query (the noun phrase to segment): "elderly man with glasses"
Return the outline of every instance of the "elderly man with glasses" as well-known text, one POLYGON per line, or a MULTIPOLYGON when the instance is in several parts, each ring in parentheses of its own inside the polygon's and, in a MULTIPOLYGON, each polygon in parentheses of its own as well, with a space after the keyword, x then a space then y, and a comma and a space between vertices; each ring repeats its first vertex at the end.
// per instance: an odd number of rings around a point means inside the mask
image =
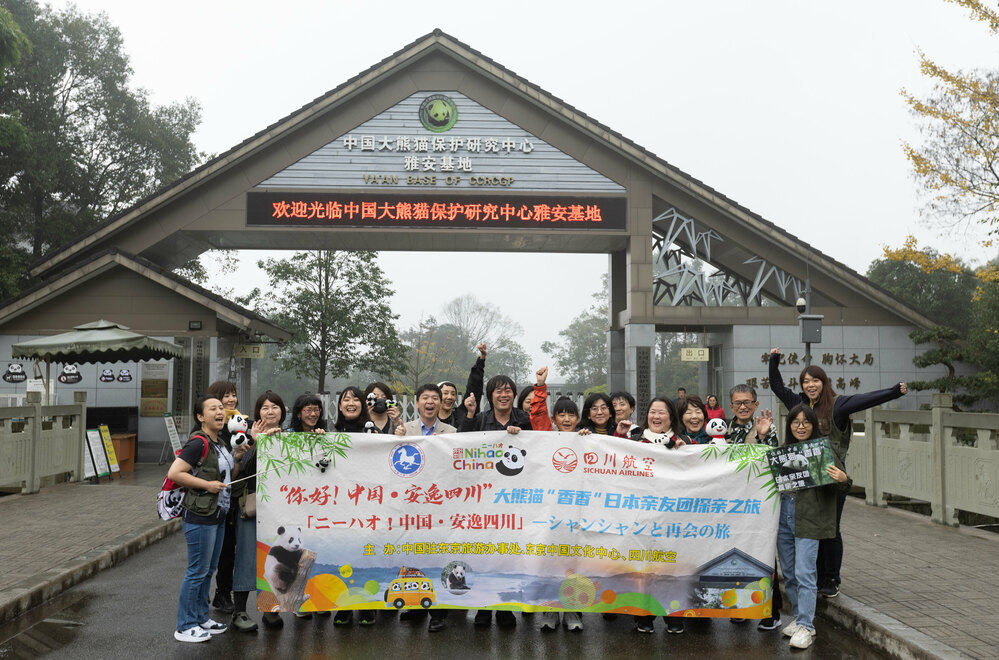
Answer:
MULTIPOLYGON (((754 421, 754 415, 759 405, 756 390, 747 384, 737 384, 730 391, 730 403, 734 416, 730 422, 726 438, 727 442, 735 444, 752 444, 756 443, 765 444, 776 447, 779 443, 775 427, 771 422, 767 431, 762 438, 758 436, 754 421)), ((763 417, 770 418, 770 411, 765 411, 763 417)))

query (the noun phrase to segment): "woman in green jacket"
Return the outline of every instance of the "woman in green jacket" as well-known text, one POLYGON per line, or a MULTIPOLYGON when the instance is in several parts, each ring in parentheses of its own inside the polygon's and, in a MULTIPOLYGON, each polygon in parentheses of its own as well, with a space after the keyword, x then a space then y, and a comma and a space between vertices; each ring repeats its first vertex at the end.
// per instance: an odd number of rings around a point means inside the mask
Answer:
MULTIPOLYGON (((837 493, 848 489, 852 482, 844 471, 840 458, 833 451, 834 463, 827 466, 825 472, 838 483, 829 485, 782 492, 781 497, 777 544, 779 558, 794 619, 782 632, 789 637, 791 648, 806 648, 812 645, 816 634, 813 623, 817 591, 816 562, 820 539, 835 537, 836 531, 837 493)), ((785 433, 785 446, 819 437, 819 420, 812 408, 804 404, 798 404, 789 411, 785 433)))

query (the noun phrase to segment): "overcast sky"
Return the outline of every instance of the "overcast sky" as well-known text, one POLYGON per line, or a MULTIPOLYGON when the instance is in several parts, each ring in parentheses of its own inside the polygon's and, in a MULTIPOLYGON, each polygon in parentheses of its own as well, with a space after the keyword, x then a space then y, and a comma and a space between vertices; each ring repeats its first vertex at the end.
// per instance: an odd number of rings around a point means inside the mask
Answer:
MULTIPOLYGON (((977 246, 981 233, 927 227, 920 218, 920 195, 900 146, 903 140, 919 140, 917 127, 898 91, 904 87, 918 94, 930 89, 919 73, 917 48, 947 67, 968 69, 994 65, 999 41, 960 8, 937 0, 846 0, 836 3, 766 0, 568 2, 508 1, 504 3, 175 1, 78 0, 75 4, 86 12, 104 11, 121 30, 134 70, 134 84, 146 88, 156 104, 194 97, 203 106, 203 123, 194 138, 199 149, 219 154, 437 27, 850 267, 863 273, 885 244, 896 246, 911 232, 921 241, 978 263, 993 256, 977 246)), ((433 255, 450 263, 430 294, 425 278, 412 275, 425 269, 429 254, 384 253, 382 264, 396 287, 395 307, 404 328, 424 314, 437 314, 445 300, 466 293, 467 273, 481 272, 482 284, 472 292, 514 317, 523 314, 527 282, 548 281, 547 313, 519 319, 525 329, 524 346, 539 364, 546 360, 539 347, 589 304, 608 262, 603 255, 433 255)), ((218 283, 241 292, 263 282, 254 263, 266 254, 246 252, 241 273, 218 283)))

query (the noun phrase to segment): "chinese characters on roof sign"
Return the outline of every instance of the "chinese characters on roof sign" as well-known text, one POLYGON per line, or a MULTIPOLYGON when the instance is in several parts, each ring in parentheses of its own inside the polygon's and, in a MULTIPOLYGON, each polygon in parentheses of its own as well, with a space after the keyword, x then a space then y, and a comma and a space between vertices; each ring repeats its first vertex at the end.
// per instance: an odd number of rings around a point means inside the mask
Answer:
POLYGON ((603 231, 624 231, 626 227, 626 201, 622 198, 556 196, 460 195, 386 195, 382 194, 283 192, 249 192, 247 196, 247 226, 397 227, 432 227, 455 228, 492 227, 553 230, 568 229, 589 229, 603 231))
POLYGON ((769 448, 759 445, 691 446, 671 451, 626 439, 545 432, 490 432, 404 437, 332 433, 323 434, 284 434, 259 440, 257 511, 259 608, 316 610, 455 607, 542 611, 555 610, 759 618, 769 616, 777 520, 777 490, 765 459, 769 448), (718 566, 736 567, 720 579, 718 566), (282 559, 289 571, 275 568, 282 559), (325 471, 314 466, 326 460, 325 471))
POLYGON ((479 190, 486 189, 585 194, 624 194, 623 186, 541 138, 472 99, 455 91, 420 91, 346 131, 311 153, 261 182, 257 187, 263 189, 325 190, 392 187, 421 190, 479 190))

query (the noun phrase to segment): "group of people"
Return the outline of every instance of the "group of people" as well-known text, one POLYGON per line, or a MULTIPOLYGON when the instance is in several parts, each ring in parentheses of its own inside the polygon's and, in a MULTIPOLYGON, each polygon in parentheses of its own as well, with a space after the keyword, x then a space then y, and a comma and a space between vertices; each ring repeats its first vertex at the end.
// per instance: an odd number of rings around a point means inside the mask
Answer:
MULTIPOLYGON (((705 401, 680 389, 676 400, 656 396, 635 424, 635 399, 629 392, 591 393, 580 408, 568 397, 559 397, 548 410, 547 367, 536 370, 535 383, 520 390, 509 376, 495 375, 483 387, 487 347, 480 343, 478 357, 470 372, 462 401, 453 382, 422 384, 415 393, 417 418, 404 423, 388 384, 373 381, 364 389, 348 386, 339 393, 334 430, 344 432, 426 436, 468 431, 503 430, 513 434, 534 430, 609 435, 662 446, 666 450, 714 441, 704 428, 711 417, 726 417, 714 394, 705 401)), ((790 411, 781 438, 768 409, 756 415, 759 403, 754 387, 738 383, 729 392, 732 413, 724 441, 774 446, 827 437, 836 460, 826 469, 835 484, 781 494, 777 551, 793 619, 782 631, 794 648, 808 648, 816 637, 813 623, 817 593, 833 598, 838 594, 843 551, 840 524, 846 493, 852 483, 844 469, 851 436, 850 415, 906 394, 904 382, 888 389, 857 395, 838 395, 822 367, 809 365, 800 373, 801 394, 786 387, 779 371, 780 348, 773 348, 769 364, 770 389, 790 411)), ((258 629, 247 613, 247 600, 256 587, 255 492, 256 445, 230 445, 225 422, 238 412, 235 384, 219 380, 194 404, 195 428, 167 474, 186 489, 182 527, 188 544, 188 564, 179 598, 176 640, 199 642, 226 631, 228 626, 209 617, 209 606, 231 614, 231 626, 242 633, 258 629), (216 574, 215 600, 209 601, 211 575, 216 574)), ((289 415, 281 396, 268 390, 255 401, 250 436, 281 431, 326 432, 326 417, 321 398, 310 393, 297 398, 289 415)), ((771 616, 758 622, 761 632, 780 628, 783 603, 775 581, 771 616)), ((432 609, 427 630, 435 632, 445 629, 448 610, 432 609)), ((563 622, 558 612, 545 612, 541 618, 541 630, 554 630, 563 622)), ((564 625, 570 630, 583 630, 582 615, 571 612, 564 614, 564 625)), ((635 629, 644 633, 653 633, 653 616, 635 616, 635 629)), ((495 621, 501 626, 516 626, 514 613, 498 610, 495 621)), ((683 618, 665 617, 668 633, 683 633, 683 618)), ((265 611, 261 619, 266 627, 282 626, 280 614, 265 611)), ((336 625, 351 624, 354 612, 338 609, 333 620, 336 625)), ((474 616, 475 625, 492 625, 492 611, 480 610, 474 616)), ((374 610, 361 610, 359 624, 375 624, 374 610)), ((401 619, 426 617, 425 610, 403 611, 401 619)), ((311 613, 295 613, 306 619, 311 613)))

